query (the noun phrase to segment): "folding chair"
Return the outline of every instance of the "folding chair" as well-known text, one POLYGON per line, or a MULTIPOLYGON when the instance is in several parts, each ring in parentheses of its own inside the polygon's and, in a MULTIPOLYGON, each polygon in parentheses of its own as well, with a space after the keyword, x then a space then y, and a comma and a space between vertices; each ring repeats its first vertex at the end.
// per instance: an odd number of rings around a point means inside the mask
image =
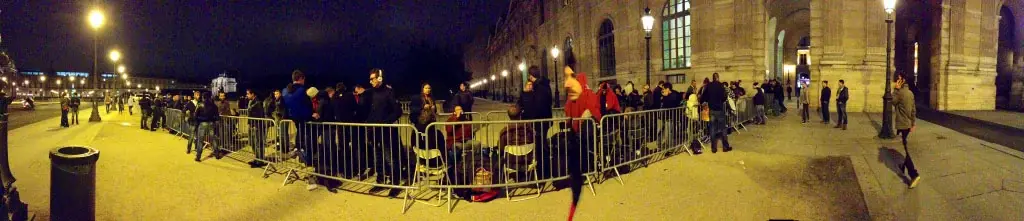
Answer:
MULTIPOLYGON (((419 186, 433 182, 439 185, 444 185, 448 183, 447 170, 448 167, 443 159, 443 153, 438 149, 427 149, 413 148, 414 153, 418 159, 416 165, 413 186, 419 186), (437 165, 430 165, 429 161, 438 161, 437 165)), ((438 207, 447 203, 449 214, 452 210, 452 188, 438 188, 437 203, 431 203, 427 201, 416 199, 406 190, 405 205, 408 205, 403 208, 403 214, 407 211, 410 199, 415 202, 438 207), (442 197, 444 201, 442 203, 442 197)))
MULTIPOLYGON (((536 144, 532 143, 531 144, 519 145, 509 145, 504 148, 504 152, 505 156, 522 157, 530 157, 530 162, 522 172, 531 173, 532 171, 534 181, 539 180, 539 175, 537 169, 537 161, 533 151, 535 150, 536 144)), ((504 167, 504 172, 506 183, 512 183, 517 182, 512 178, 512 174, 519 174, 519 168, 514 167, 510 167, 507 162, 504 167)), ((513 200, 511 195, 511 188, 505 187, 506 197, 509 201, 521 201, 540 197, 542 191, 542 187, 540 183, 536 183, 537 193, 535 196, 513 200)), ((508 157, 504 157, 502 158, 508 159, 508 157)))

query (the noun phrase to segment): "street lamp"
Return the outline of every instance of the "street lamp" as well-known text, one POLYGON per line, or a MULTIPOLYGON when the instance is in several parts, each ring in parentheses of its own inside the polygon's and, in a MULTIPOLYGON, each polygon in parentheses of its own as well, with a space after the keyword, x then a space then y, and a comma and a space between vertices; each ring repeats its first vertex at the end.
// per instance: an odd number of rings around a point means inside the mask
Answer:
POLYGON ((117 50, 112 50, 109 54, 109 59, 110 57, 111 61, 115 63, 119 61, 122 56, 122 54, 117 50))
POLYGON ((559 68, 558 63, 558 58, 561 52, 556 45, 550 51, 552 58, 554 62, 554 76, 555 83, 554 98, 556 98, 552 101, 554 102, 554 106, 557 107, 560 105, 559 85, 558 81, 560 77, 558 73, 559 68))
POLYGON ((509 81, 508 80, 507 78, 509 73, 508 70, 503 70, 501 74, 504 83, 502 85, 504 89, 503 90, 503 94, 502 101, 507 101, 509 97, 509 92, 510 86, 508 86, 509 81))
POLYGON ((646 84, 649 85, 651 84, 650 77, 651 73, 650 68, 650 46, 651 34, 654 24, 655 19, 651 14, 650 8, 644 8, 644 14, 641 19, 643 27, 644 33, 645 31, 646 47, 646 84))
POLYGON ((895 138, 895 134, 893 131, 893 121, 892 116, 893 108, 891 105, 892 95, 891 91, 892 91, 891 81, 892 77, 891 63, 892 37, 893 14, 897 0, 884 0, 884 7, 887 14, 886 21, 885 19, 887 32, 886 38, 887 42, 886 55, 886 67, 885 90, 883 98, 883 121, 881 130, 878 135, 879 138, 886 139, 891 139, 895 138))
MULTIPOLYGON (((104 13, 98 9, 93 9, 89 14, 87 20, 89 24, 95 32, 93 41, 94 51, 94 58, 92 74, 94 85, 97 89, 99 80, 98 75, 98 47, 99 29, 103 26, 106 21, 104 13)), ((92 112, 89 119, 89 122, 100 122, 101 120, 96 99, 93 99, 92 112)), ((120 58, 120 55, 117 56, 120 58)))
POLYGON ((496 75, 493 75, 492 73, 492 75, 489 82, 491 82, 491 85, 489 85, 488 92, 489 93, 490 93, 492 101, 493 100, 497 100, 497 94, 495 90, 493 90, 497 88, 498 87, 494 84, 496 80, 496 75))
MULTIPOLYGON (((527 67, 524 60, 518 66, 518 68, 520 71, 522 75, 522 81, 521 81, 523 85, 520 85, 520 87, 512 87, 521 91, 527 82, 527 77, 526 79, 527 72, 526 74, 527 67)), ((514 82, 515 78, 512 78, 513 82, 514 82)), ((515 86, 514 83, 513 86, 515 86)))
POLYGON ((117 68, 117 72, 123 74, 125 73, 126 69, 127 68, 123 65, 119 65, 117 68))

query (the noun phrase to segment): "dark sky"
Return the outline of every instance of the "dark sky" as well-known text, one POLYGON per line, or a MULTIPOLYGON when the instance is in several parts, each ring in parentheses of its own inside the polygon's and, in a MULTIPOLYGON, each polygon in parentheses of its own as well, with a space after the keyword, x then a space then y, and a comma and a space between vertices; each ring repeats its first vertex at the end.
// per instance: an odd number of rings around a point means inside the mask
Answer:
MULTIPOLYGON (((499 0, 383 0, 291 1, 237 1, 192 0, 188 1, 104 1, 103 7, 107 13, 108 23, 100 31, 101 71, 112 71, 114 66, 105 56, 110 49, 117 48, 125 54, 124 62, 131 72, 168 77, 209 79, 225 70, 239 70, 243 78, 255 79, 275 75, 273 80, 285 82, 290 71, 298 68, 312 75, 365 75, 371 67, 390 68, 404 66, 409 58, 405 56, 412 44, 422 42, 436 47, 456 49, 492 24, 505 12, 508 2, 499 0)), ((93 30, 84 21, 93 1, 83 0, 5 0, 0 3, 3 44, 21 69, 69 71, 91 71, 93 30)))

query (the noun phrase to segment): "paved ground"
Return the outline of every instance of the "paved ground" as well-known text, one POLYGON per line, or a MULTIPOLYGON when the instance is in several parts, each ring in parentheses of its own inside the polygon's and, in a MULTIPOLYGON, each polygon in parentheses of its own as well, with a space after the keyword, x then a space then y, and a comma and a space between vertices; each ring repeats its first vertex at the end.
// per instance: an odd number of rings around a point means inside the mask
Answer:
POLYGON ((1006 126, 1022 130, 1024 130, 1024 113, 1011 111, 999 110, 993 111, 950 111, 947 113, 968 117, 1006 126))
MULTIPOLYGON (((876 140, 872 120, 879 117, 857 113, 850 116, 850 130, 842 131, 820 124, 801 124, 791 111, 790 116, 773 118, 768 125, 754 126, 730 137, 737 150, 727 153, 708 153, 698 156, 677 155, 624 175, 625 186, 612 179, 596 185, 597 196, 585 193, 578 211, 577 220, 755 220, 778 219, 823 220, 1019 220, 1024 211, 1024 154, 923 121, 911 137, 911 150, 924 178, 919 188, 908 190, 894 168, 902 158, 903 152, 896 140, 876 140)), ((570 198, 567 190, 547 193, 540 198, 521 202, 507 202, 503 198, 487 203, 457 203, 454 213, 448 214, 445 209, 415 204, 406 215, 401 213, 401 200, 346 192, 306 191, 302 182, 281 187, 282 175, 273 175, 267 179, 261 178, 261 170, 248 168, 243 162, 226 158, 195 163, 184 152, 185 142, 165 133, 141 131, 135 123, 138 116, 116 115, 104 115, 105 122, 66 129, 56 129, 56 119, 51 119, 11 131, 12 167, 25 201, 45 220, 49 201, 49 163, 46 153, 52 147, 78 144, 92 146, 102 151, 97 172, 97 215, 99 220, 509 220, 560 220, 565 218, 570 198)), ((495 109, 504 105, 492 104, 495 109)))
MULTIPOLYGON (((8 107, 10 120, 9 125, 10 129, 14 129, 41 121, 51 118, 60 116, 60 108, 59 103, 45 103, 37 102, 34 110, 25 110, 20 102, 17 102, 12 104, 8 107)), ((79 122, 87 121, 91 112, 85 112, 79 115, 79 122)), ((90 103, 83 102, 79 109, 84 110, 92 107, 90 103)), ((100 112, 104 111, 101 106, 100 112)))

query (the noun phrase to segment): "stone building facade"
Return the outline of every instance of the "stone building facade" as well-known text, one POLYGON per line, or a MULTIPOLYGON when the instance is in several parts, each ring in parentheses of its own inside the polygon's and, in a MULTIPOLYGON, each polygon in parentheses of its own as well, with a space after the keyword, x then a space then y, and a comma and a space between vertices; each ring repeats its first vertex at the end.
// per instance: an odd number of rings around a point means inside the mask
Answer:
MULTIPOLYGON (((485 55, 465 58, 475 62, 484 61, 487 71, 474 72, 474 83, 496 76, 499 80, 503 71, 512 73, 508 80, 499 82, 512 84, 511 88, 520 88, 525 74, 517 69, 519 64, 536 65, 552 78, 562 71, 554 63, 564 64, 565 54, 571 51, 578 60, 578 72, 587 73, 593 87, 598 81, 633 82, 639 87, 646 83, 646 43, 641 21, 645 8, 650 8, 656 22, 650 38, 650 82, 666 81, 675 84, 675 89, 683 90, 690 80, 701 81, 717 71, 725 81, 743 80, 743 88, 772 77, 792 84, 803 77, 812 83, 809 92, 812 100, 818 100, 822 80, 827 80, 831 89, 836 90, 838 80, 843 79, 850 90, 849 111, 880 112, 882 108, 886 71, 886 13, 882 0, 645 0, 628 1, 608 0, 510 0, 508 13, 499 20, 488 38, 485 55), (556 46, 564 53, 557 59, 552 59, 549 50, 556 46)), ((1024 44, 1024 0, 899 0, 894 13, 892 63, 894 71, 908 76, 920 104, 940 110, 990 110, 999 107, 1020 108, 1024 89, 1024 44)), ((493 80, 484 89, 495 89, 493 80)))

